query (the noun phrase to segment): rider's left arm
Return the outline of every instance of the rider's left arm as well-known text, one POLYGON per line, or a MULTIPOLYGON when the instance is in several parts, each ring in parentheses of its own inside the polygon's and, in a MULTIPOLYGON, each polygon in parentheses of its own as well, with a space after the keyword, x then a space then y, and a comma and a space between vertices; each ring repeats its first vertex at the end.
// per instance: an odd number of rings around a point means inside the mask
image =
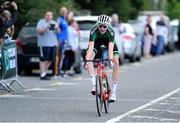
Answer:
POLYGON ((113 53, 114 43, 113 42, 109 42, 108 49, 109 49, 108 52, 110 61, 111 60, 113 60, 113 53))

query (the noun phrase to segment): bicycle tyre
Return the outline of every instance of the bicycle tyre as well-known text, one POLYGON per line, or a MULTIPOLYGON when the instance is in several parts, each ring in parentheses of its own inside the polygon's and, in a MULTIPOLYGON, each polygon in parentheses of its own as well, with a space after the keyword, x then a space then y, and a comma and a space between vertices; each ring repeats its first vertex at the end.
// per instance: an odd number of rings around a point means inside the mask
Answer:
POLYGON ((100 75, 99 77, 97 74, 96 79, 96 94, 95 92, 96 96, 96 102, 98 115, 101 116, 102 114, 103 103, 102 96, 102 89, 101 91, 102 88, 100 75))
POLYGON ((110 89, 110 86, 109 85, 107 76, 105 74, 106 84, 105 90, 107 99, 105 100, 104 101, 104 105, 105 113, 108 114, 109 112, 109 96, 108 96, 110 92, 109 93, 110 89))

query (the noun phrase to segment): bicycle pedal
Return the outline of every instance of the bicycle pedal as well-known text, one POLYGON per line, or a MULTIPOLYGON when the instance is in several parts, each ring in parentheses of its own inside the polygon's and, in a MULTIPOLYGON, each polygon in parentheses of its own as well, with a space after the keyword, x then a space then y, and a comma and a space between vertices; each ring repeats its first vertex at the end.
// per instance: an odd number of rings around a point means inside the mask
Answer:
POLYGON ((110 100, 107 102, 112 103, 116 102, 114 101, 116 100, 110 100))

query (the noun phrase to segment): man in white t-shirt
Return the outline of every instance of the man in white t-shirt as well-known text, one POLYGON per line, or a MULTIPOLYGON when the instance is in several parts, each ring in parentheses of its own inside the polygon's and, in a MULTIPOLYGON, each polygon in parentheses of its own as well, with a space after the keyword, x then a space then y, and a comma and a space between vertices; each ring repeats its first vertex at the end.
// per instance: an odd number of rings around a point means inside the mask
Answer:
POLYGON ((55 58, 57 42, 57 34, 60 31, 56 22, 57 21, 52 20, 53 18, 53 13, 51 11, 47 11, 45 14, 45 15, 44 19, 42 19, 38 22, 37 26, 38 38, 38 43, 40 58, 40 64, 39 64, 41 72, 40 77, 40 79, 44 80, 48 80, 51 78, 47 77, 47 71, 52 62, 54 62, 55 58))

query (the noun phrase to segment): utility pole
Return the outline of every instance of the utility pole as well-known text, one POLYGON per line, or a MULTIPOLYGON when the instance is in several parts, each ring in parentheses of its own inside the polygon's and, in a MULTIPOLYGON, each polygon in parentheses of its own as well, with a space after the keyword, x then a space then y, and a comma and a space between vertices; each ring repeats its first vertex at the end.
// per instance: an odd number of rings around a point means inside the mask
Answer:
POLYGON ((151 9, 155 11, 156 10, 158 10, 158 6, 159 0, 151 0, 151 9))
POLYGON ((158 3, 160 4, 160 8, 161 10, 165 10, 166 4, 167 4, 167 0, 162 0, 158 3))

